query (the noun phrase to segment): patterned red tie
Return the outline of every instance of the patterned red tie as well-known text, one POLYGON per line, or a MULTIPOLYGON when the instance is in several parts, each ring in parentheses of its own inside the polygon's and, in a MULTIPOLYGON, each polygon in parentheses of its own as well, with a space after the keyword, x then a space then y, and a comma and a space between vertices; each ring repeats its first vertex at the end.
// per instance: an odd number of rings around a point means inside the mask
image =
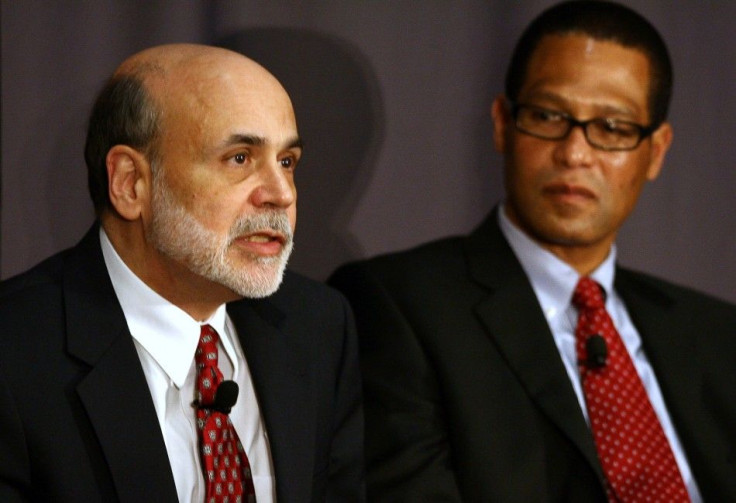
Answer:
POLYGON ((690 502, 689 497, 670 446, 631 359, 605 308, 603 294, 600 284, 585 276, 579 282, 573 295, 573 304, 580 310, 576 334, 576 348, 579 361, 583 388, 592 430, 599 458, 608 482, 606 486, 609 502, 690 502), (604 361, 590 363, 588 353, 596 350, 587 340, 600 335, 605 341, 604 361))
POLYGON ((215 405, 215 396, 223 377, 218 365, 218 334, 209 324, 201 327, 201 333, 195 356, 197 371, 197 426, 200 433, 200 446, 202 466, 206 484, 206 503, 216 503, 255 502, 255 494, 249 462, 227 412, 220 411, 207 407, 215 405))

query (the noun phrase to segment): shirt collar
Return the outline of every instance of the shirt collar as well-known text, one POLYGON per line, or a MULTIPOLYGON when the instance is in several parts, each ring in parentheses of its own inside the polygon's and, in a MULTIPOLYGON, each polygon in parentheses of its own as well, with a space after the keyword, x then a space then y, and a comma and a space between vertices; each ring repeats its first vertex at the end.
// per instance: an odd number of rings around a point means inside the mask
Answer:
MULTIPOLYGON (((565 310, 570 304, 574 290, 580 277, 576 270, 547 250, 543 248, 509 220, 505 213, 505 206, 500 204, 498 214, 498 221, 500 228, 528 277, 546 317, 548 320, 565 310)), ((612 291, 615 271, 616 248, 613 244, 607 258, 589 276, 601 285, 609 298, 612 291)))
MULTIPOLYGON (((201 323, 154 291, 132 272, 116 252, 104 230, 100 227, 100 242, 106 266, 132 336, 151 356, 178 387, 182 387, 190 370, 200 335, 201 323)), ((226 322, 226 307, 223 303, 205 323, 210 324, 221 336, 225 350, 229 353, 234 349, 227 339, 226 322)))

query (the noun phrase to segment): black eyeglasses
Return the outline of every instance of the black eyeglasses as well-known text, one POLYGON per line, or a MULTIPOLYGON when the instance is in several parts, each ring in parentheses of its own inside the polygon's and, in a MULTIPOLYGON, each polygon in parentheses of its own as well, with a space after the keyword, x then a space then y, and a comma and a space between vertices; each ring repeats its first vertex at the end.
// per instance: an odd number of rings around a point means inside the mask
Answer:
POLYGON ((526 104, 512 104, 512 115, 515 121, 516 128, 520 131, 538 138, 552 140, 559 140, 567 137, 573 127, 581 127, 589 144, 595 148, 607 151, 625 151, 637 148, 641 141, 652 134, 658 126, 644 126, 635 123, 612 118, 595 118, 585 121, 580 121, 566 113, 526 104))

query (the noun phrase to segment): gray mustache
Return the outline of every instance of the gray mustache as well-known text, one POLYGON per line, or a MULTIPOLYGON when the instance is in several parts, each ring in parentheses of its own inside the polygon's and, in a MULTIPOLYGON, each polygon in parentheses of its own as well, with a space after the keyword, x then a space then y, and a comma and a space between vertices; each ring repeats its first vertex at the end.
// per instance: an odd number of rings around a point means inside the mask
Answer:
POLYGON ((288 217, 285 212, 279 211, 270 211, 251 215, 242 216, 234 223, 230 230, 230 238, 234 239, 243 234, 247 234, 265 230, 279 233, 285 236, 287 243, 292 241, 293 235, 290 223, 288 217))

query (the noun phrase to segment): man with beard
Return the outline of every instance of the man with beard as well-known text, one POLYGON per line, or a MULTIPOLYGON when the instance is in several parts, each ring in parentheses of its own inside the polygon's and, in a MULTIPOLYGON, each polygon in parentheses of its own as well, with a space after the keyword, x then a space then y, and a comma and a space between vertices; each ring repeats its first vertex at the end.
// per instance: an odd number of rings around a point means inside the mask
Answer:
POLYGON ((513 54, 506 78, 506 91, 492 106, 495 148, 504 156, 505 199, 471 235, 444 239, 415 249, 345 266, 331 280, 349 296, 358 326, 365 393, 368 498, 380 501, 627 502, 736 501, 736 308, 730 304, 616 265, 615 239, 646 183, 658 177, 673 134, 666 120, 672 81, 669 54, 655 27, 635 12, 615 3, 583 0, 561 3, 546 10, 525 30, 513 54))
POLYGON ((99 221, 77 246, 2 284, 0 302, 0 501, 362 501, 362 416, 355 336, 349 307, 337 292, 285 270, 296 219, 294 172, 302 152, 291 102, 278 81, 261 66, 237 53, 214 47, 181 44, 155 47, 132 56, 121 65, 98 96, 91 115, 85 152, 90 191, 99 221))

